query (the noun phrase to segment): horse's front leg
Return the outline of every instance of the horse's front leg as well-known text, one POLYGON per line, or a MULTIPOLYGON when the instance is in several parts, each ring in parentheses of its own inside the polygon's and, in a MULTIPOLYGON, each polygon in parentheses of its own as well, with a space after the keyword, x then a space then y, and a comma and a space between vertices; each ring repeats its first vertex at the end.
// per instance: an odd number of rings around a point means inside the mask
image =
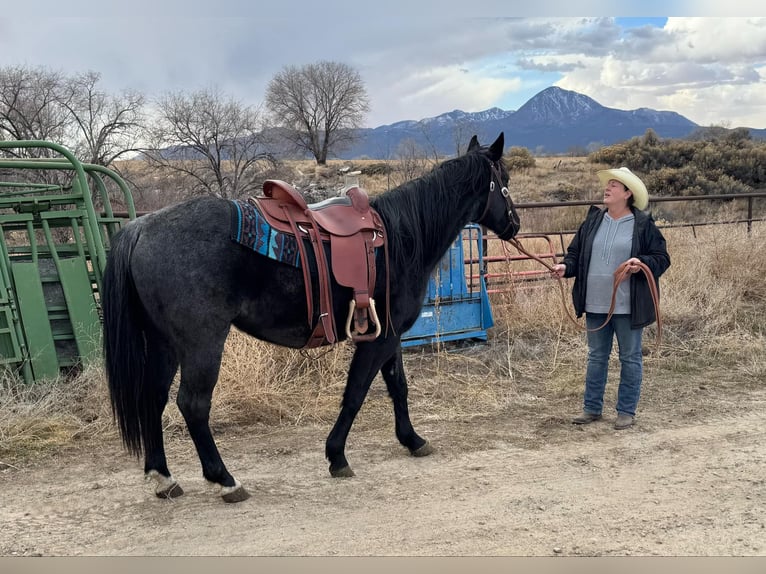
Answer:
POLYGON ((410 418, 408 406, 408 387, 402 359, 401 344, 394 355, 381 367, 381 372, 393 404, 395 420, 395 432, 400 443, 407 448, 414 457, 426 456, 434 452, 429 442, 418 435, 413 428, 410 418))
POLYGON ((354 474, 345 457, 345 445, 352 424, 361 407, 373 380, 384 362, 390 357, 393 350, 390 343, 378 341, 358 344, 350 364, 346 386, 344 391, 340 414, 326 441, 326 458, 330 461, 329 472, 334 477, 350 477, 354 474))

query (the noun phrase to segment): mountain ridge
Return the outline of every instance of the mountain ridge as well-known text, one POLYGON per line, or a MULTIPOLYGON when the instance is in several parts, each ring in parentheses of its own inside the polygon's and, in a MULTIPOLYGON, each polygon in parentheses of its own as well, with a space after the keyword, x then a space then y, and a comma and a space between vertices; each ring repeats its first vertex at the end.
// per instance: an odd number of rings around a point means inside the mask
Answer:
MULTIPOLYGON (((478 112, 465 112, 458 109, 421 120, 405 120, 372 128, 357 128, 357 140, 347 148, 333 156, 339 159, 385 159, 394 158, 401 154, 400 147, 407 139, 428 153, 443 156, 455 155, 474 133, 482 141, 489 141, 501 131, 505 133, 506 146, 527 147, 534 155, 558 155, 575 150, 588 151, 639 136, 651 128, 660 138, 682 138, 690 136, 703 127, 673 111, 660 111, 645 107, 629 110, 606 107, 584 94, 552 86, 541 91, 527 101, 517 110, 505 110, 495 107, 478 112)), ((766 139, 766 129, 748 128, 753 138, 766 139)))

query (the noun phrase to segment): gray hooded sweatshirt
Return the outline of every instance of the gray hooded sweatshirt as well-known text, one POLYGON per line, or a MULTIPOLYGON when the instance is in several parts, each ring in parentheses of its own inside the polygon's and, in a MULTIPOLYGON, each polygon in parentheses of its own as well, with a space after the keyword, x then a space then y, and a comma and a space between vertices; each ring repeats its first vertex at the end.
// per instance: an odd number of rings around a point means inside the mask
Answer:
MULTIPOLYGON (((606 212, 594 238, 588 274, 585 311, 589 313, 608 313, 610 306, 614 281, 614 273, 619 265, 631 257, 631 251, 635 218, 632 212, 616 220, 606 212)), ((630 281, 623 281, 619 286, 616 293, 614 314, 630 314, 630 281)))

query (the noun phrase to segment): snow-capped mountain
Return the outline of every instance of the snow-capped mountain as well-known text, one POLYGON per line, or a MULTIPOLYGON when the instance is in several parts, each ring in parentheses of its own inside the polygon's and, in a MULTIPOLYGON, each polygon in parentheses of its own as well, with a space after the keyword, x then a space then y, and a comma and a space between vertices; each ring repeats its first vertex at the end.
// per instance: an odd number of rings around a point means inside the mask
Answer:
MULTIPOLYGON (((505 133, 506 146, 522 146, 537 154, 556 154, 565 153, 576 148, 584 150, 625 140, 642 135, 650 128, 661 138, 679 138, 689 136, 701 126, 674 112, 641 108, 633 110, 623 110, 605 107, 586 95, 556 87, 549 87, 536 94, 515 112, 495 108, 473 113, 456 110, 430 118, 403 121, 377 127, 359 130, 359 140, 350 148, 339 154, 339 158, 348 159, 365 157, 383 159, 396 157, 398 148, 404 140, 413 140, 430 154, 434 152, 447 156, 455 154, 459 145, 465 146, 475 132, 481 141, 492 141, 501 130, 505 133)), ((750 130, 754 137, 766 137, 766 130, 750 130)))

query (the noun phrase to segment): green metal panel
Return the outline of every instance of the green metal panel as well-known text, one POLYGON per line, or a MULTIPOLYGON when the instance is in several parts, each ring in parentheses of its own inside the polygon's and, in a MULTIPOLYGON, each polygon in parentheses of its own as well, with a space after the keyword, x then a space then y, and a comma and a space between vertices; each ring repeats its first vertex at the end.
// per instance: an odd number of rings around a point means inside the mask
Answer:
POLYGON ((0 273, 0 363, 4 364, 21 362, 22 356, 16 332, 16 326, 14 323, 13 312, 9 301, 8 292, 9 292, 4 273, 0 273))
POLYGON ((53 258, 43 257, 38 258, 37 263, 41 279, 47 314, 54 340, 59 367, 72 366, 78 363, 78 352, 72 326, 70 322, 67 304, 58 269, 58 262, 60 258, 52 251, 53 258))
POLYGON ((4 272, 0 272, 0 305, 4 306, 9 304, 9 287, 6 280, 6 275, 4 272))
POLYGON ((16 334, 15 326, 13 322, 12 310, 8 307, 0 307, 0 364, 16 363, 20 363, 23 359, 16 334))
POLYGON ((25 336, 18 313, 18 307, 16 294, 13 285, 10 266, 10 261, 2 223, 0 221, 0 282, 2 286, 2 292, 0 296, 2 303, 1 307, 7 318, 6 323, 11 329, 10 333, 4 338, 3 357, 12 358, 18 357, 17 361, 8 361, 12 368, 20 366, 20 372, 25 382, 30 383, 35 382, 30 362, 26 360, 28 356, 25 336), (18 347, 18 355, 15 353, 18 347))
POLYGON ((35 379, 56 378, 59 374, 59 365, 47 312, 39 270, 35 262, 12 262, 11 265, 21 319, 23 324, 28 348, 30 352, 30 360, 35 379))
POLYGON ((69 317, 79 353, 84 364, 94 360, 100 358, 101 342, 101 324, 93 292, 92 284, 87 271, 84 259, 80 258, 61 258, 58 262, 58 272, 66 300, 69 317))
POLYGON ((27 382, 59 376, 61 368, 101 359, 101 325, 98 301, 106 255, 113 234, 127 221, 136 217, 132 194, 120 176, 108 168, 79 162, 70 151, 53 142, 35 141, 1 141, 0 149, 46 148, 63 157, 47 159, 0 158, 0 169, 13 175, 13 181, 0 182, 0 362, 20 368, 27 382), (72 178, 68 183, 44 184, 24 179, 23 174, 41 170, 70 173, 72 178), (116 217, 111 205, 110 194, 116 190, 123 195, 121 203, 127 210, 127 218, 116 217), (99 196, 102 208, 97 212, 91 198, 99 196))

